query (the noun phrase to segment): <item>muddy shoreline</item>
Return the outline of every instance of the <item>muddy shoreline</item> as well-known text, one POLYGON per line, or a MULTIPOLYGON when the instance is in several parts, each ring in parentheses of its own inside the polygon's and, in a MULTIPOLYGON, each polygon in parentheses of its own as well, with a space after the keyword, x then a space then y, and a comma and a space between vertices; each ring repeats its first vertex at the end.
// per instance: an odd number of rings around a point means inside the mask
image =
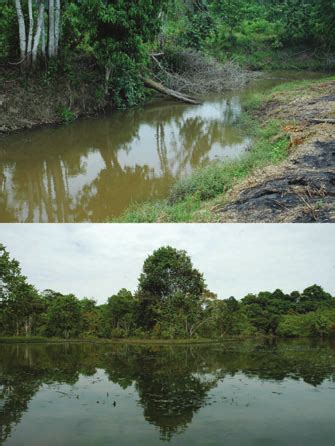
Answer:
POLYGON ((224 222, 298 222, 302 223, 319 222, 335 222, 335 125, 326 121, 335 117, 335 81, 329 81, 313 85, 307 89, 302 88, 294 93, 290 91, 277 93, 256 112, 263 122, 272 119, 280 119, 283 123, 283 129, 290 137, 290 155, 287 161, 276 167, 270 167, 254 173, 254 175, 232 189, 221 205, 216 206, 213 213, 217 221, 224 222))
POLYGON ((77 61, 76 70, 82 74, 76 83, 70 82, 64 74, 56 78, 49 71, 24 76, 17 67, 0 67, 0 136, 4 136, 24 130, 35 128, 59 125, 83 117, 94 116, 104 112, 110 105, 104 98, 100 98, 98 94, 101 87, 101 76, 94 64, 85 59, 77 61))

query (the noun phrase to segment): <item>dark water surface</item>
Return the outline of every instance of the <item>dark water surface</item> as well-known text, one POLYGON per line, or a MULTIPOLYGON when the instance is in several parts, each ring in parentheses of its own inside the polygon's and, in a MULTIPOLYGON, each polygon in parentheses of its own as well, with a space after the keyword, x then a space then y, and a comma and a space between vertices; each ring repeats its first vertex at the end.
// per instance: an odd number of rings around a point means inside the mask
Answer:
POLYGON ((220 345, 158 346, 135 346, 103 344, 25 344, 0 345, 0 444, 21 446, 110 445, 123 446, 136 445, 151 446, 164 442, 173 445, 237 445, 333 446, 335 435, 335 341, 302 341, 226 341, 220 345))
POLYGON ((250 92, 263 92, 273 86, 294 78, 301 79, 320 77, 321 73, 297 72, 276 72, 254 81, 244 90, 204 98, 203 105, 193 106, 162 99, 147 105, 94 118, 81 119, 71 124, 52 128, 45 128, 22 132, 0 139, 0 222, 80 222, 85 221, 102 222, 119 215, 132 203, 165 197, 174 180, 188 174, 197 167, 204 166, 212 161, 237 158, 249 148, 251 143, 250 136, 238 128, 236 124, 241 113, 244 99, 250 92))

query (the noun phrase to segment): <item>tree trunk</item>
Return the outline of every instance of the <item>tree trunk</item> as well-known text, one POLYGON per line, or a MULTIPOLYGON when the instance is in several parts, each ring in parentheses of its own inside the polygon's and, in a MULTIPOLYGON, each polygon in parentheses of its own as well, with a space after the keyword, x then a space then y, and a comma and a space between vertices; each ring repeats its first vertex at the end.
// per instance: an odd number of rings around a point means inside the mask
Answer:
POLYGON ((111 67, 107 66, 105 66, 105 95, 109 94, 108 93, 109 87, 109 80, 111 75, 112 69, 111 67))
POLYGON ((24 17, 20 0, 15 0, 15 5, 17 14, 19 29, 20 54, 21 56, 22 61, 25 60, 26 56, 27 43, 26 38, 26 31, 24 17))
MULTIPOLYGON (((39 5, 39 9, 38 16, 37 26, 34 38, 34 43, 32 53, 32 57, 33 63, 35 63, 37 59, 38 50, 40 39, 42 32, 44 32, 44 9, 45 11, 44 1, 41 1, 39 5)), ((42 38, 42 43, 43 41, 43 36, 42 38)), ((45 46, 44 48, 44 53, 45 51, 45 46)), ((42 52, 43 54, 43 50, 42 48, 42 52)), ((45 45, 45 40, 44 43, 45 45)))
POLYGON ((29 65, 31 64, 32 52, 33 32, 34 24, 33 11, 32 4, 32 0, 28 0, 28 7, 29 27, 28 35, 27 50, 27 64, 29 65))
POLYGON ((32 318, 31 314, 30 316, 25 317, 25 322, 24 326, 25 330, 25 336, 30 336, 31 334, 32 318))
POLYGON ((61 8, 60 4, 60 0, 55 0, 55 55, 59 54, 58 53, 59 40, 60 30, 60 12, 61 8))
MULTIPOLYGON (((41 44, 41 53, 45 60, 46 56, 46 37, 45 22, 44 11, 43 13, 42 28, 41 33, 42 37, 41 44)), ((43 5, 44 7, 44 2, 43 5)))
POLYGON ((188 96, 184 95, 181 93, 170 89, 165 87, 160 83, 159 83, 147 78, 142 78, 146 86, 155 90, 159 92, 169 96, 186 103, 198 105, 200 102, 188 97, 188 96))
POLYGON ((50 58, 54 57, 55 53, 55 15, 54 4, 54 0, 49 0, 49 33, 48 48, 48 52, 49 58, 50 58))

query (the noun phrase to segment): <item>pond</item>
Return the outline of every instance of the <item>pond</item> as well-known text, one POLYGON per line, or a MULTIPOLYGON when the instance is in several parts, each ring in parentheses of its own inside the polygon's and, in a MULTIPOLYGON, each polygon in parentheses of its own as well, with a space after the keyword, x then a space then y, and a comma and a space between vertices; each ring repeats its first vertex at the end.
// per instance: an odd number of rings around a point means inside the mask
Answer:
POLYGON ((150 446, 165 442, 174 445, 237 445, 333 446, 335 435, 334 413, 335 409, 335 341, 302 340, 296 341, 270 340, 225 341, 219 344, 193 345, 141 345, 80 343, 44 344, 0 344, 0 444, 29 446, 86 445, 150 446))
POLYGON ((275 85, 294 79, 321 78, 321 73, 302 72, 275 72, 258 78, 249 84, 244 90, 206 97, 201 105, 187 105, 162 99, 154 100, 149 104, 124 111, 119 111, 93 118, 81 119, 71 124, 30 130, 0 138, 0 222, 103 222, 120 215, 133 203, 166 197, 173 182, 194 170, 213 161, 237 158, 251 146, 251 136, 237 125, 245 97, 254 92, 263 92, 275 85))

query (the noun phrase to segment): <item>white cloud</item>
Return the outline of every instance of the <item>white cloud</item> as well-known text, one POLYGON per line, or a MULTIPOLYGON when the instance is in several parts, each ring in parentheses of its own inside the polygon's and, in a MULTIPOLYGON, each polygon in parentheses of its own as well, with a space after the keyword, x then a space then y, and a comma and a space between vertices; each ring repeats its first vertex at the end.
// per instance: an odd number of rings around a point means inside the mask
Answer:
POLYGON ((30 224, 2 224, 0 228, 0 242, 6 246, 13 257, 20 261, 23 272, 38 289, 50 288, 65 293, 73 293, 80 297, 89 296, 95 297, 102 304, 107 297, 124 287, 135 290, 143 262, 147 255, 162 245, 170 245, 188 252, 195 266, 203 272, 210 289, 218 293, 219 297, 228 297, 232 295, 240 298, 249 292, 257 292, 261 290, 280 288, 285 291, 300 290, 314 283, 318 283, 330 292, 335 293, 335 256, 334 252, 335 240, 335 225, 321 224, 317 225, 285 224, 277 225, 261 224, 185 224, 128 224, 30 224))

